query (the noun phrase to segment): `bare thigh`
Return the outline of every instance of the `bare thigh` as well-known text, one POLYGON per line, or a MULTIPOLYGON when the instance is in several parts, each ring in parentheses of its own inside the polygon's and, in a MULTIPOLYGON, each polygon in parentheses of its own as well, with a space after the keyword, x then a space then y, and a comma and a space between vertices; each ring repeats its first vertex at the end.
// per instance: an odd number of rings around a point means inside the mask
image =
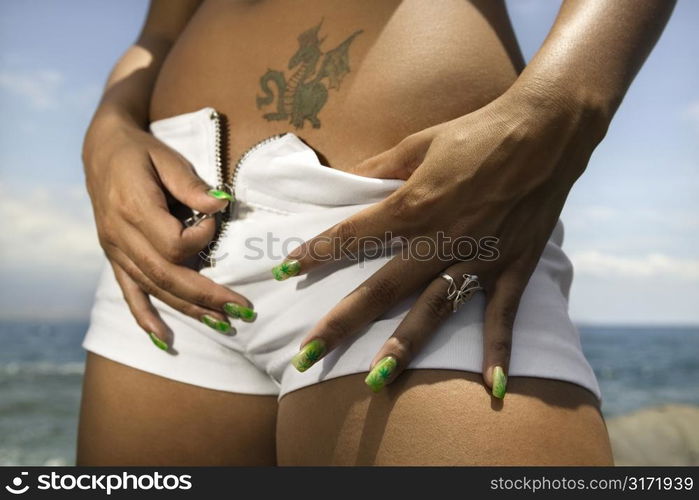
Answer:
POLYGON ((128 367, 92 353, 88 353, 81 408, 78 440, 77 463, 81 465, 275 465, 275 424, 277 408, 277 396, 252 396, 212 390, 178 382, 128 367))
POLYGON ((507 465, 522 464, 611 465, 612 457, 607 432, 595 398, 590 392, 577 385, 548 379, 512 377, 508 380, 508 393, 503 401, 493 399, 484 388, 479 374, 448 370, 408 370, 381 393, 373 395, 363 383, 364 373, 334 379, 287 394, 280 401, 277 430, 278 464, 283 465, 507 465))

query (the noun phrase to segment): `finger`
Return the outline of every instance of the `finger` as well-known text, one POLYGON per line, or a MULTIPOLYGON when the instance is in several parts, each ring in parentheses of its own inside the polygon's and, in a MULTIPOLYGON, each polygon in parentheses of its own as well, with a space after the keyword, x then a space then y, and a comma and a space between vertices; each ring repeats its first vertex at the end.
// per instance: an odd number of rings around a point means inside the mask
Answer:
POLYGON ((159 288, 122 253, 115 251, 113 259, 120 262, 120 266, 137 285, 142 293, 154 296, 174 309, 179 311, 184 314, 200 321, 211 328, 223 334, 231 336, 236 334, 236 330, 229 323, 225 315, 220 312, 204 308, 197 305, 188 303, 159 288))
POLYGON ((216 223, 214 218, 204 218, 195 225, 186 227, 164 207, 153 207, 148 221, 142 221, 138 228, 151 242, 157 251, 172 263, 180 263, 203 250, 213 240, 216 230, 216 223))
MULTIPOLYGON (((410 362, 420 351, 437 330, 443 321, 453 314, 453 299, 449 299, 450 282, 443 278, 440 276, 433 280, 418 298, 394 333, 385 343, 372 361, 369 373, 364 381, 374 392, 378 392, 386 385, 390 384, 408 366, 410 362)), ((464 281, 463 274, 475 274, 480 270, 479 263, 457 263, 442 272, 453 277, 455 289, 459 289, 464 281)))
POLYGON ((395 257, 343 299, 312 329, 301 344, 301 349, 292 360, 292 364, 300 371, 305 371, 341 343, 355 335, 401 300, 405 298, 427 282, 444 263, 437 262, 416 262, 410 259, 395 257))
MULTIPOLYGON (((157 288, 188 305, 198 306, 219 313, 225 313, 227 316, 245 321, 254 321, 256 314, 251 303, 243 296, 234 292, 226 287, 218 284, 191 269, 171 263, 158 254, 150 244, 142 235, 132 228, 126 227, 121 230, 124 240, 129 242, 129 246, 122 250, 140 272, 157 288)), ((120 261, 125 270, 130 270, 120 261)), ((194 314, 183 311, 194 318, 194 314)))
POLYGON ((194 226, 185 227, 182 222, 172 215, 167 205, 167 201, 157 178, 154 173, 152 178, 146 178, 134 185, 125 201, 121 201, 118 205, 121 217, 135 227, 148 238, 159 253, 172 262, 180 262, 204 248, 214 235, 216 227, 214 219, 206 219, 194 226))
POLYGON ((224 190, 222 186, 212 187, 199 177, 190 163, 179 153, 165 146, 163 149, 155 149, 151 151, 151 160, 160 180, 172 196, 183 204, 199 212, 211 214, 221 211, 233 200, 232 194, 224 190))
MULTIPOLYGON (((410 185, 411 179, 383 200, 342 221, 293 250, 282 263, 272 269, 274 278, 281 281, 293 276, 309 272, 331 261, 354 259, 363 254, 364 249, 374 251, 395 239, 399 239, 403 242, 414 235, 420 234, 432 222, 423 207, 425 203, 429 205, 435 201, 434 191, 428 181, 417 185, 410 185)), ((383 177, 390 176, 407 179, 419 167, 434 136, 434 130, 426 130, 407 138, 395 148, 368 160, 355 169, 362 174, 383 177), (397 170, 390 170, 397 165, 397 170), (399 175, 398 170, 404 172, 399 175)))
POLYGON ((377 178, 407 180, 422 162, 435 134, 432 130, 428 129, 406 137, 395 146, 354 166, 350 171, 354 174, 377 178))
POLYGON ((515 277, 510 278, 502 276, 489 294, 485 309, 484 320, 484 352, 483 371, 485 384, 490 388, 493 396, 502 399, 506 395, 507 377, 511 352, 513 328, 521 296, 526 284, 526 280, 522 283, 515 277))
POLYGON ((109 261, 111 262, 115 277, 122 291, 125 300, 131 312, 137 323, 148 335, 155 346, 160 349, 165 351, 169 351, 172 340, 172 333, 160 317, 157 311, 152 305, 148 297, 123 269, 117 262, 109 261))
POLYGON ((363 210, 344 220, 304 243, 292 251, 281 264, 273 268, 272 272, 275 279, 281 281, 293 276, 307 273, 331 261, 348 260, 355 260, 366 250, 374 252, 386 244, 390 238, 407 235, 408 220, 393 216, 401 202, 402 196, 397 191, 386 199, 363 210))

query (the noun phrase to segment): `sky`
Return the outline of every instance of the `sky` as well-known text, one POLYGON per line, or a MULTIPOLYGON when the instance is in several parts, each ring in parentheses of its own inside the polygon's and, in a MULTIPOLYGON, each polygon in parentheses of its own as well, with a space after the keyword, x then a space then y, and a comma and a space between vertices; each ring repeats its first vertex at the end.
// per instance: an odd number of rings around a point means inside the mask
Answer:
MULTIPOLYGON (((21 0, 0 2, 0 239, 0 318, 87 319, 94 287, 104 260, 98 244, 82 171, 80 153, 83 136, 110 68, 139 32, 147 6, 146 0, 90 1, 21 0)), ((575 277, 571 293, 570 314, 579 324, 699 324, 699 63, 699 39, 694 28, 699 15, 699 1, 679 0, 676 10, 656 48, 637 77, 615 117, 604 141, 596 150, 584 176, 575 184, 562 215, 566 231, 564 248, 575 265, 575 277)), ((560 0, 507 0, 517 36, 527 60, 536 52, 553 22, 560 0)))

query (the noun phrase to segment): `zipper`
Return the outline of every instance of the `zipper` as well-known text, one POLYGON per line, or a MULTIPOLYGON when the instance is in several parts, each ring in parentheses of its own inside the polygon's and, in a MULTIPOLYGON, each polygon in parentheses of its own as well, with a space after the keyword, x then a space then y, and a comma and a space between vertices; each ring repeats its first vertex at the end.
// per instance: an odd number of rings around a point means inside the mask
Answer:
POLYGON ((216 110, 212 110, 209 116, 210 120, 214 123, 214 142, 215 166, 217 173, 217 189, 226 191, 230 194, 233 194, 232 187, 226 184, 226 176, 224 160, 221 116, 216 110))
MULTIPOLYGON (((212 241, 209 245, 210 250, 206 260, 210 263, 211 267, 215 267, 216 260, 211 254, 217 250, 220 241, 224 237, 233 218, 235 198, 235 190, 238 173, 240 167, 247 159, 250 155, 260 148, 283 137, 285 133, 272 135, 260 141, 252 146, 242 153, 229 174, 225 160, 223 129, 221 116, 216 110, 212 110, 209 117, 212 121, 214 125, 215 159, 215 164, 217 175, 218 189, 228 192, 234 197, 234 201, 228 204, 228 209, 221 213, 217 214, 218 224, 218 229, 212 241)), ((204 215, 197 222, 202 220, 208 216, 204 215)))

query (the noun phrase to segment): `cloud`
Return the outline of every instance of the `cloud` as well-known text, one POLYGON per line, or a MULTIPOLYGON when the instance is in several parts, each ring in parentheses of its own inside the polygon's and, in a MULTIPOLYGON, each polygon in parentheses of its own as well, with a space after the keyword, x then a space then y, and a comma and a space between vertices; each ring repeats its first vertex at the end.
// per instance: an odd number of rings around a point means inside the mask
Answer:
POLYGON ((101 249, 98 244, 88 197, 81 186, 66 186, 49 189, 43 188, 10 189, 4 185, 0 185, 0 218, 3 222, 3 230, 0 234, 0 272, 11 273, 20 272, 27 276, 34 274, 49 273, 94 272, 99 269, 103 261, 101 249))
MULTIPOLYGON (((598 205, 585 205, 581 204, 566 206, 563 217, 563 221, 566 226, 573 225, 588 226, 598 230, 603 223, 608 228, 613 229, 619 225, 638 225, 643 224, 656 227, 672 228, 683 231, 693 230, 699 227, 699 214, 690 207, 684 207, 680 209, 664 206, 652 207, 634 206, 631 211, 620 203, 618 207, 598 205)), ((688 179, 684 181, 684 186, 691 185, 692 180, 688 179)))
POLYGON ((656 277, 666 279, 670 277, 691 281, 699 280, 699 259, 678 258, 658 253, 651 253, 644 256, 622 256, 603 253, 595 250, 573 253, 570 257, 574 264, 576 273, 617 278, 623 277, 632 278, 652 278, 656 277))
POLYGON ((699 132, 699 99, 696 99, 688 104, 684 109, 682 114, 682 118, 690 123, 694 127, 695 132, 699 132))
POLYGON ((0 67, 0 104, 4 108, 9 108, 20 115, 15 117, 5 114, 5 120, 15 122, 21 132, 28 133, 35 133, 41 128, 37 123, 46 119, 46 112, 69 110, 72 118, 87 121, 96 108, 103 90, 103 85, 93 81, 77 82, 65 77, 61 72, 49 69, 33 70, 4 68, 0 67), (6 105, 17 102, 15 106, 6 105))
POLYGON ((616 218, 623 213, 617 208, 609 206, 592 204, 590 205, 576 206, 566 218, 565 220, 573 219, 586 222, 587 223, 595 223, 610 221, 616 218))
POLYGON ((0 184, 0 215, 3 225, 0 238, 0 318, 46 318, 87 318, 97 279, 105 261, 98 243, 88 197, 81 185, 53 185, 51 189, 15 184, 0 184))
POLYGON ((696 100, 688 105, 685 111, 687 117, 696 121, 699 123, 699 100, 696 100))
POLYGON ((62 74, 54 70, 18 71, 9 71, 5 70, 0 72, 0 88, 9 93, 27 99, 32 107, 38 110, 54 109, 58 107, 60 102, 59 95, 59 91, 64 80, 62 74))
POLYGON ((584 212, 584 216, 588 218, 596 221, 607 220, 612 219, 619 215, 619 211, 617 209, 610 207, 598 205, 593 205, 586 207, 584 212))
POLYGON ((78 109, 92 112, 99 101, 103 91, 103 86, 95 83, 91 83, 84 86, 70 94, 67 95, 68 103, 74 108, 78 108, 78 109))

